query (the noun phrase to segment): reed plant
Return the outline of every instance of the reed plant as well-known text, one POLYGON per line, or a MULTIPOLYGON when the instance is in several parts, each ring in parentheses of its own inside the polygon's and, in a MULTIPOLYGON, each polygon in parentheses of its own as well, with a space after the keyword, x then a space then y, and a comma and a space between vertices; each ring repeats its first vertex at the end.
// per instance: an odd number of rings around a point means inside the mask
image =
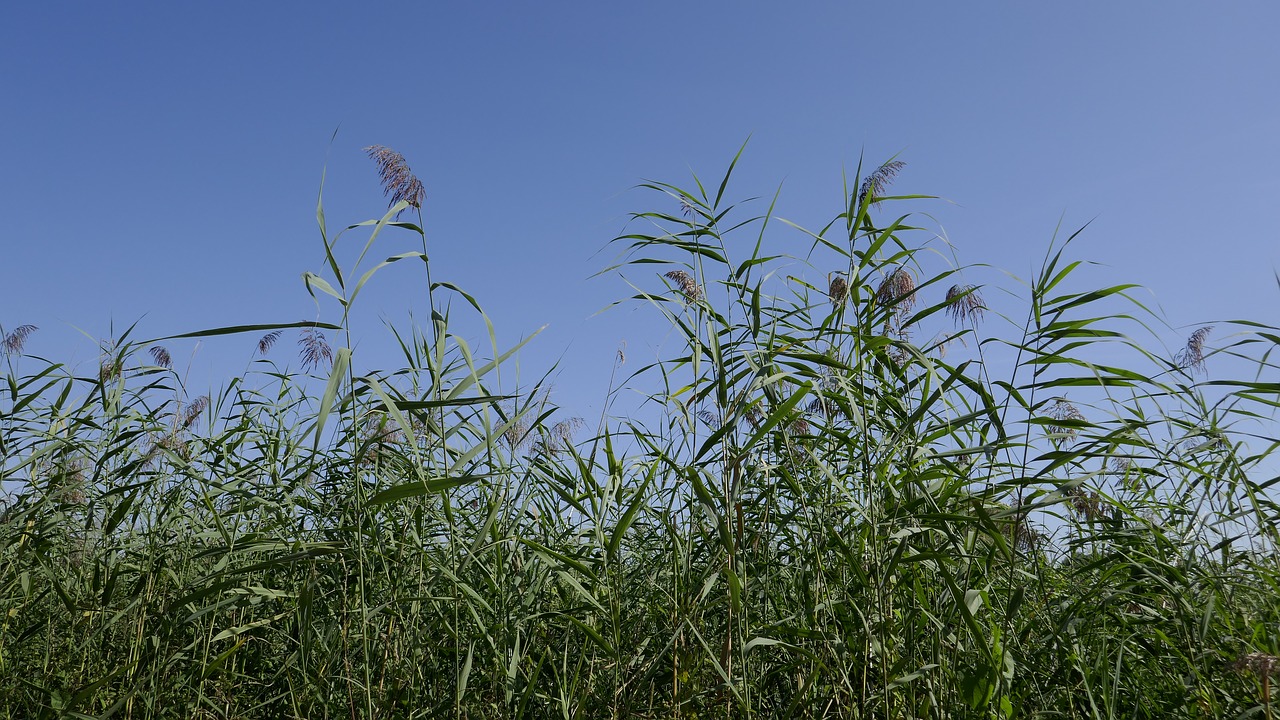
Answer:
POLYGON ((369 147, 391 205, 381 217, 332 233, 317 205, 324 269, 303 277, 325 320, 240 326, 137 341, 134 327, 103 343, 102 361, 88 372, 27 353, 39 330, 27 324, 0 330, 6 371, 0 401, 0 717, 237 718, 525 718, 1268 718, 1280 646, 1275 484, 1276 329, 1244 320, 1193 329, 1176 350, 1160 349, 1169 329, 1126 285, 1090 288, 1085 264, 1069 259, 1070 238, 1052 240, 1039 273, 1014 288, 987 287, 934 233, 916 226, 927 197, 891 193, 906 164, 896 159, 853 176, 830 222, 811 228, 776 217, 776 203, 730 200, 736 158, 717 184, 644 183, 656 209, 638 213, 615 243, 623 260, 605 271, 632 284, 632 298, 668 322, 679 348, 637 369, 620 352, 606 407, 622 387, 642 389, 646 402, 591 427, 548 401, 546 381, 515 389, 501 371, 524 343, 503 348, 474 296, 432 276, 422 210, 427 191, 399 152, 369 147), (393 264, 422 265, 430 322, 389 329, 404 362, 394 371, 366 367, 354 349, 351 311, 371 277, 393 264), (170 361, 173 344, 217 335, 243 340, 250 366, 218 391, 193 397, 170 361), (418 248, 366 263, 376 244, 406 240, 418 248), (487 347, 464 339, 485 327, 487 347))

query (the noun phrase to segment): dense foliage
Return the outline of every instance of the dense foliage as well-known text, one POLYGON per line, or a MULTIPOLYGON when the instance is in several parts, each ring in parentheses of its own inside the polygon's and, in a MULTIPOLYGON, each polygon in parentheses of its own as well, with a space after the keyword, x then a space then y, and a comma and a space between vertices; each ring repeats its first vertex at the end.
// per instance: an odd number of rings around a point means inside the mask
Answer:
POLYGON ((669 211, 641 213, 617 242, 638 301, 666 319, 683 349, 638 370, 619 353, 614 387, 646 388, 647 402, 593 428, 551 406, 540 386, 516 393, 494 379, 518 347, 475 350, 458 334, 443 297, 481 313, 469 294, 431 278, 420 214, 421 185, 394 150, 371 148, 394 206, 383 218, 347 228, 369 236, 359 260, 344 270, 320 211, 327 270, 307 276, 307 290, 336 311, 335 322, 216 329, 183 337, 251 333, 259 358, 217 396, 188 397, 163 342, 113 338, 90 375, 23 353, 32 326, 2 332, 7 369, 0 395, 0 472, 6 492, 0 533, 0 716, 167 718, 545 717, 1170 718, 1270 717, 1270 679, 1280 647, 1272 411, 1280 399, 1269 356, 1280 336, 1259 324, 1235 323, 1215 350, 1202 327, 1176 353, 1157 351, 1160 322, 1122 286, 1080 290, 1080 265, 1062 259, 1066 241, 1052 245, 1041 270, 1012 300, 990 301, 991 289, 966 283, 948 248, 891 208, 928 201, 887 193, 901 162, 856 178, 831 224, 812 231, 725 201, 732 167, 718 186, 647 184, 669 211), (422 235, 422 249, 386 260, 426 268, 431 326, 394 331, 405 362, 397 371, 356 370, 348 312, 371 274, 360 263, 384 231, 422 235), (297 333, 301 367, 275 361, 284 332, 297 333), (1245 380, 1217 378, 1219 365, 1245 380))

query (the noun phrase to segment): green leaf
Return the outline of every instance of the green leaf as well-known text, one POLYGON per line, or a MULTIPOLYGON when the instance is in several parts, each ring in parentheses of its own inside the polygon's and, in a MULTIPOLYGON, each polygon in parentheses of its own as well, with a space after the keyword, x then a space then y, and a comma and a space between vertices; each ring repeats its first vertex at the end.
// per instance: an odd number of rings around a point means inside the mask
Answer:
POLYGON ((342 383, 351 357, 351 352, 349 348, 343 347, 338 349, 327 385, 321 399, 316 418, 313 449, 318 449, 326 420, 332 409, 335 398, 342 383))
POLYGON ((342 330, 340 326, 327 323, 308 321, 301 322, 242 325, 224 327, 161 337, 146 341, 142 344, 150 344, 167 340, 210 337, 251 332, 258 332, 297 328, 313 328, 333 330, 342 330))
POLYGON ((410 498, 440 493, 453 488, 469 484, 491 476, 490 474, 480 474, 455 477, 436 478, 399 484, 376 493, 368 502, 369 506, 377 506, 410 498))

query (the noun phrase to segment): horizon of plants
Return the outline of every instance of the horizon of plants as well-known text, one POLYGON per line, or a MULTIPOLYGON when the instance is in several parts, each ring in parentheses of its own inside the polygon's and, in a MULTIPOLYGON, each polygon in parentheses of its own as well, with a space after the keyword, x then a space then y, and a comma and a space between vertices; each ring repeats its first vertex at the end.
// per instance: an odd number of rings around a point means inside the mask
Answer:
POLYGON ((717 184, 643 182, 658 208, 639 212, 613 242, 622 260, 601 272, 623 277, 637 302, 665 320, 681 347, 634 370, 620 349, 600 417, 589 422, 554 407, 544 378, 529 389, 506 388, 498 373, 536 334, 503 348, 477 297, 434 275, 421 211, 426 189, 397 151, 367 147, 390 205, 381 217, 332 230, 317 202, 324 267, 303 277, 325 320, 224 327, 139 342, 129 330, 103 342, 102 361, 89 374, 24 352, 34 326, 0 327, 5 363, 0 415, 0 718, 1272 718, 1271 679, 1280 669, 1280 573, 1274 496, 1277 329, 1249 320, 1231 321, 1215 347, 1207 324, 1190 333, 1176 353, 1158 350, 1168 324, 1122 285, 1091 288, 1066 252, 1075 235, 1051 241, 1039 271, 1012 292, 1016 316, 985 300, 992 288, 969 283, 953 249, 917 223, 929 196, 891 193, 901 160, 855 171, 829 221, 813 229, 775 215, 778 201, 734 201, 729 191, 741 149, 717 184), (371 279, 393 265, 423 273, 429 324, 387 325, 404 364, 366 371, 354 360, 351 311, 371 279), (226 335, 253 337, 258 358, 217 392, 189 398, 165 343, 226 335), (375 249, 384 233, 407 233, 422 249, 384 257, 375 249), (299 367, 276 362, 268 353, 295 330, 299 367), (621 388, 641 388, 645 401, 619 417, 610 411, 621 388), (486 327, 487 347, 474 347, 458 328, 486 327))

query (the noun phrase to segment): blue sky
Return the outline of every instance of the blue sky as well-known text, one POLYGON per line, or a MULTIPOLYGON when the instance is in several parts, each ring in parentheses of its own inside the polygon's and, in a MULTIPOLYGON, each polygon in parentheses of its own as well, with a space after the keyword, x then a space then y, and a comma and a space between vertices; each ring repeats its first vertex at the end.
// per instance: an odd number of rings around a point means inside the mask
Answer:
MULTIPOLYGON (((634 186, 645 178, 687 184, 691 171, 715 180, 750 136, 731 196, 769 195, 782 186, 778 215, 817 228, 840 210, 842 172, 897 156, 908 163, 894 189, 946 198, 922 205, 967 262, 990 263, 1026 277, 1060 224, 1069 232, 1092 220, 1070 255, 1104 263, 1089 280, 1143 283, 1175 327, 1239 316, 1277 324, 1275 207, 1280 191, 1280 46, 1274 41, 1280 7, 1271 3, 583 3, 405 3, 7 4, 0 11, 0 193, 5 265, 0 325, 38 324, 27 350, 68 362, 93 363, 98 350, 77 328, 98 337, 140 320, 138 337, 151 337, 227 325, 316 319, 299 274, 322 267, 313 209, 327 163, 326 212, 333 226, 378 216, 385 205, 364 146, 383 143, 402 152, 428 189, 425 210, 434 274, 476 294, 508 343, 549 322, 550 328, 521 355, 522 376, 531 381, 559 360, 558 399, 583 416, 597 413, 615 349, 624 340, 632 357, 654 357, 670 339, 632 308, 595 312, 631 292, 617 277, 588 278, 617 259, 609 240, 625 230, 628 212, 672 209, 634 186)), ((402 324, 411 309, 422 314, 420 272, 393 266, 377 279, 357 318, 366 364, 378 365, 386 344, 379 318, 402 324)), ((174 347, 175 362, 200 382, 216 384, 244 369, 256 337, 174 347)), ((380 245, 378 256, 414 249, 403 234, 380 245)), ((778 231, 780 249, 804 253, 802 237, 778 231)), ((327 303, 319 318, 337 318, 327 303)))

